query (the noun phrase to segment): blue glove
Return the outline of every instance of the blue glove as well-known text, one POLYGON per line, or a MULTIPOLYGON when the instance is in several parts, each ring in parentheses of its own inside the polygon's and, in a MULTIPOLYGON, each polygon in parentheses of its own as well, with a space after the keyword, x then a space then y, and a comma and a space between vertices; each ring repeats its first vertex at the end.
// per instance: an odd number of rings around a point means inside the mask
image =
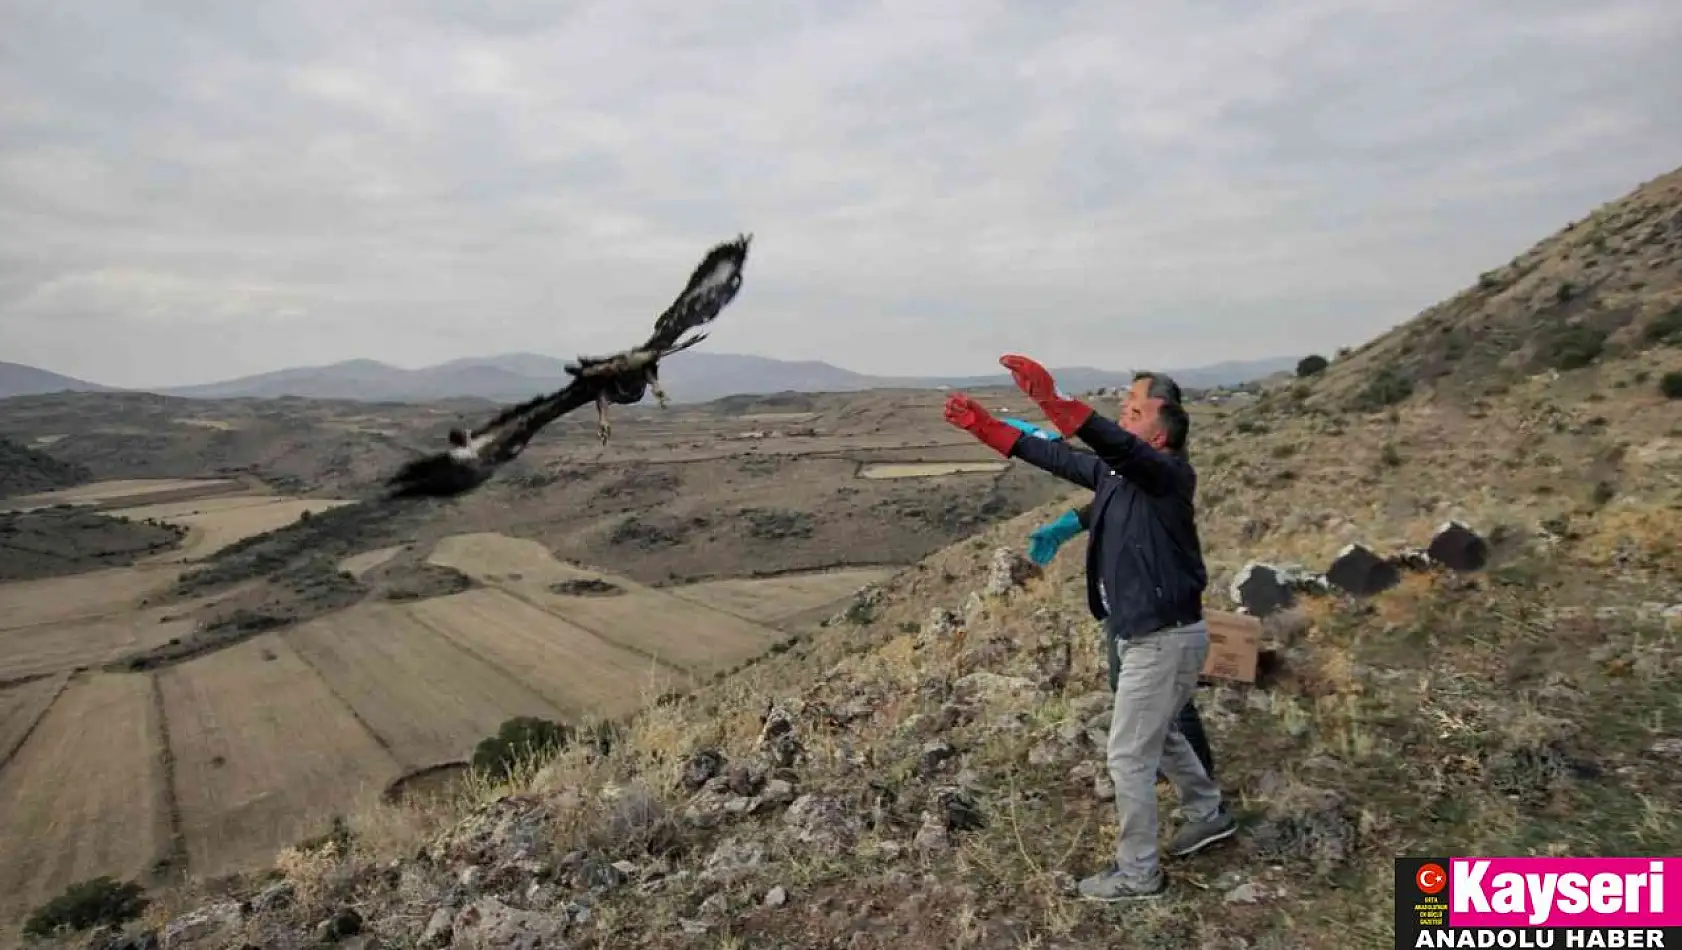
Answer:
POLYGON ((1042 566, 1050 562, 1055 556, 1062 544, 1080 534, 1083 530, 1076 512, 1071 510, 1064 513, 1059 519, 1035 529, 1030 535, 1029 558, 1036 564, 1042 566))
POLYGON ((1061 435, 1056 432, 1040 428, 1022 420, 1011 418, 1002 418, 1001 421, 1015 428, 1029 436, 1054 441, 1061 440, 1061 435))

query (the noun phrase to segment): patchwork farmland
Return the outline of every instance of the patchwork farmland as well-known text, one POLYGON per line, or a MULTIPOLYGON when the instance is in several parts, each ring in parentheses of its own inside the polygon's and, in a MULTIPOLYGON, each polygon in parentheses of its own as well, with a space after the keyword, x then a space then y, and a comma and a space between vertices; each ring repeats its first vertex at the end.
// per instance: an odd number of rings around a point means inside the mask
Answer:
POLYGON ((231 491, 225 481, 83 486, 69 503, 50 493, 32 503, 96 505, 107 513, 186 526, 182 545, 128 567, 0 585, 0 799, 6 854, 21 857, 0 873, 10 919, 73 882, 103 872, 131 878, 177 870, 201 879, 266 865, 279 849, 327 830, 334 817, 356 813, 382 795, 465 765, 478 742, 514 716, 572 722, 625 715, 656 698, 742 664, 787 639, 789 621, 832 608, 888 569, 839 570, 660 587, 558 560, 544 544, 495 532, 457 534, 369 550, 338 561, 338 569, 377 586, 384 574, 414 569, 459 573, 471 587, 442 595, 368 601, 137 672, 119 662, 126 656, 190 637, 219 607, 218 596, 238 605, 243 587, 188 599, 169 593, 186 571, 221 547, 346 502, 231 491))

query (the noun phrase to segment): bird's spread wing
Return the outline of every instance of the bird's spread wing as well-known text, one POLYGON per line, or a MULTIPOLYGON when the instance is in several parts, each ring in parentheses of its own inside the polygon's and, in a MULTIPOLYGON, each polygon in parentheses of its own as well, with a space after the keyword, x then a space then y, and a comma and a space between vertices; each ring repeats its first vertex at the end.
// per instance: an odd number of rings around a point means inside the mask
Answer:
POLYGON ((679 341, 683 334, 711 322, 735 297, 741 286, 745 264, 752 236, 745 234, 711 249, 692 274, 685 288, 672 303, 656 320, 653 334, 642 348, 664 355, 693 345, 704 337, 698 336, 679 345, 679 341))
POLYGON ((706 337, 701 333, 682 340, 683 334, 712 321, 734 299, 740 287, 751 234, 712 248, 693 272, 685 289, 657 319, 652 337, 641 348, 602 358, 584 358, 565 367, 574 378, 562 389, 505 408, 479 428, 458 433, 462 442, 448 451, 409 461, 387 482, 394 496, 438 496, 459 494, 482 482, 494 469, 517 455, 537 432, 565 414, 594 401, 615 376, 633 371, 638 362, 657 361, 660 357, 689 348, 706 337))

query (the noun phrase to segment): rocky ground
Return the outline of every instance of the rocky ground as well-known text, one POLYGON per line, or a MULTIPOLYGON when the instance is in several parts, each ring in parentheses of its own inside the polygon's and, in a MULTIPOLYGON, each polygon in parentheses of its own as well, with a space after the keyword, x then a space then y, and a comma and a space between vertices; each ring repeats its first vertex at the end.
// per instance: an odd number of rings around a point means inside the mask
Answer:
POLYGON ((1115 825, 1098 747, 1107 701, 1097 628, 1086 612, 1079 541, 1041 573, 1019 559, 1026 533, 1076 499, 1060 499, 937 550, 776 654, 685 697, 673 697, 496 785, 476 783, 460 799, 371 809, 280 855, 271 873, 159 895, 126 930, 61 937, 64 946, 275 947, 1121 948, 1349 949, 1393 946, 1393 857, 1412 854, 1663 855, 1682 851, 1682 732, 1682 413, 1665 377, 1682 371, 1682 341, 1667 330, 1682 281, 1673 251, 1682 239, 1682 171, 1645 187, 1478 282, 1481 289, 1232 412, 1199 413, 1192 437, 1211 607, 1251 588, 1260 561, 1297 589, 1264 621, 1269 673, 1254 685, 1209 685, 1197 698, 1241 833, 1226 845, 1169 866, 1169 894, 1145 906, 1110 908, 1075 901, 1071 884, 1107 860, 1115 825), (1340 591, 1351 543, 1381 558, 1425 548, 1450 520, 1488 540, 1487 562, 1461 572, 1398 556, 1398 576, 1363 596, 1340 591), (1605 293, 1578 295, 1578 262, 1605 293), (1524 309, 1547 299, 1572 306, 1541 311, 1531 329, 1524 309))
POLYGON ((1682 848, 1682 821, 1668 792, 1682 776, 1682 697, 1670 687, 1682 666, 1682 467, 1674 404, 1630 379, 1682 361, 1682 352, 1664 351, 1557 380, 1538 376, 1474 419, 1428 403, 1406 403, 1392 414, 1302 415, 1266 399, 1198 434, 1213 606, 1254 560, 1323 573, 1354 540, 1379 553, 1426 547, 1443 520, 1458 519, 1493 541, 1488 562, 1467 574, 1419 564, 1382 592, 1363 598, 1307 584, 1266 622, 1273 668, 1259 685, 1209 685, 1197 698, 1213 737, 1221 781, 1244 825, 1234 843, 1171 867, 1171 894, 1151 906, 1116 909, 1078 903, 1068 888, 1104 860, 1115 825, 1098 748, 1107 714, 1097 633, 1081 598, 1079 542, 1041 573, 1019 559, 1025 532, 1061 509, 1053 504, 999 525, 910 567, 795 644, 731 678, 620 724, 610 745, 579 746, 459 801, 381 808, 349 819, 343 834, 283 854, 271 875, 160 897, 129 933, 157 933, 169 946, 972 947, 1389 947, 1392 856, 1425 853, 1663 854, 1682 848), (1626 446, 1616 467, 1606 468, 1599 440, 1626 446))

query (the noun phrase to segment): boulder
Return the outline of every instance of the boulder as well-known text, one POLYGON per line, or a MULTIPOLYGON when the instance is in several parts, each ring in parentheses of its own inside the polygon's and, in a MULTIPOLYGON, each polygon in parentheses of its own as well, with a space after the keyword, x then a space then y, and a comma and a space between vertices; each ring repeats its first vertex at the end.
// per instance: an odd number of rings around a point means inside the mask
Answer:
POLYGON ((1457 572, 1468 572, 1480 570, 1487 565, 1490 552, 1488 542, 1462 522, 1451 520, 1440 526, 1427 549, 1428 556, 1435 562, 1457 572))
POLYGON ((1331 586, 1358 597, 1370 597, 1395 587, 1401 580, 1401 571, 1396 565, 1377 555, 1363 545, 1351 544, 1341 550, 1324 576, 1331 586))

